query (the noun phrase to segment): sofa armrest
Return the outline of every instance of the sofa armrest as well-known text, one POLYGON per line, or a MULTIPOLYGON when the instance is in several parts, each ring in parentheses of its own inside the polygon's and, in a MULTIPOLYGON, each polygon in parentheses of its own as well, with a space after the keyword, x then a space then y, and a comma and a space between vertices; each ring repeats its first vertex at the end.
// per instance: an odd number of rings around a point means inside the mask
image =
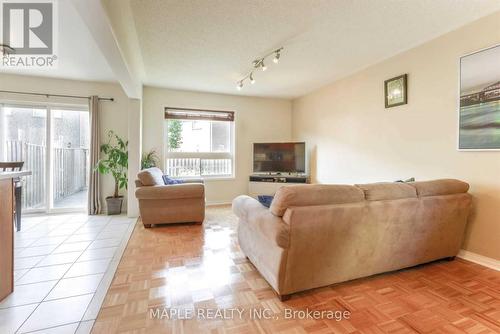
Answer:
POLYGON ((289 244, 289 226, 283 222, 282 218, 272 214, 269 209, 265 207, 255 199, 246 195, 242 195, 234 199, 232 205, 233 212, 237 215, 240 220, 240 224, 247 224, 249 228, 257 232, 264 238, 272 241, 281 248, 288 248, 289 244))
POLYGON ((232 201, 232 210, 238 218, 246 220, 248 219, 249 213, 262 213, 269 210, 266 208, 255 199, 249 196, 245 195, 241 195, 237 197, 232 201))
POLYGON ((204 198, 204 185, 200 183, 188 183, 184 184, 166 185, 138 187, 135 193, 137 199, 171 199, 194 198, 204 198))

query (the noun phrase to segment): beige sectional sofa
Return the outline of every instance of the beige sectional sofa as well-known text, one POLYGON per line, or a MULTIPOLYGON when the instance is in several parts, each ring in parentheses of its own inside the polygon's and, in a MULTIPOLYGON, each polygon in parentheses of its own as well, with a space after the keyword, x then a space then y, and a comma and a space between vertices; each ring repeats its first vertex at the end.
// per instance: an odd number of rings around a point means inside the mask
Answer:
POLYGON ((467 192, 469 188, 468 184, 457 180, 445 179, 425 182, 403 183, 382 183, 358 185, 296 185, 283 187, 278 190, 270 208, 266 208, 253 198, 239 195, 233 202, 233 210, 239 218, 238 237, 241 249, 282 299, 286 299, 292 293, 416 265, 439 259, 455 257, 461 247, 464 231, 471 206, 471 197, 467 192))
POLYGON ((141 219, 145 227, 149 228, 153 225, 175 223, 187 223, 189 222, 202 223, 205 216, 205 196, 203 180, 195 179, 183 180, 183 184, 165 185, 162 178, 163 172, 159 169, 154 167, 142 171, 138 173, 136 183, 137 188, 135 194, 138 199, 141 219))

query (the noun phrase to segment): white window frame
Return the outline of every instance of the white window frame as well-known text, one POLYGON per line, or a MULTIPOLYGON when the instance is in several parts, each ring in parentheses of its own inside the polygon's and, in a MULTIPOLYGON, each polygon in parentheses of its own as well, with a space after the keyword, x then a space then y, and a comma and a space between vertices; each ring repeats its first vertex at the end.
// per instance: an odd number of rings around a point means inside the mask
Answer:
POLYGON ((232 180, 236 178, 236 170, 235 147, 236 143, 235 138, 235 125, 236 119, 230 122, 230 152, 173 152, 169 151, 168 142, 168 123, 170 119, 163 119, 164 123, 164 131, 163 144, 164 158, 163 160, 164 172, 166 172, 166 159, 187 158, 210 159, 231 159, 231 175, 206 175, 184 176, 180 176, 177 178, 188 179, 218 180, 232 180))

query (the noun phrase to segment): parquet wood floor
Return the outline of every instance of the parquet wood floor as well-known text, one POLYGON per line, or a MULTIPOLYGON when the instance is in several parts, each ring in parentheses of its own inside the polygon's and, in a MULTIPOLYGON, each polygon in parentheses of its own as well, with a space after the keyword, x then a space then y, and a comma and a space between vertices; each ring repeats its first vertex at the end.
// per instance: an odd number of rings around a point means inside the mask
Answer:
POLYGON ((93 328, 93 333, 370 333, 466 333, 475 334, 500 333, 500 272, 459 259, 450 262, 442 261, 395 272, 357 280, 297 294, 284 303, 280 302, 270 287, 239 249, 236 234, 237 220, 228 207, 212 207, 207 210, 207 217, 204 225, 177 225, 145 229, 139 221, 130 240, 93 328), (292 310, 349 311, 350 316, 339 321, 325 317, 319 319, 308 317, 285 318, 292 310), (240 310, 243 316, 227 314, 204 319, 217 310, 240 310), (272 319, 261 319, 253 312, 261 312, 272 319), (175 316, 171 313, 176 310, 185 310, 183 314, 175 316))

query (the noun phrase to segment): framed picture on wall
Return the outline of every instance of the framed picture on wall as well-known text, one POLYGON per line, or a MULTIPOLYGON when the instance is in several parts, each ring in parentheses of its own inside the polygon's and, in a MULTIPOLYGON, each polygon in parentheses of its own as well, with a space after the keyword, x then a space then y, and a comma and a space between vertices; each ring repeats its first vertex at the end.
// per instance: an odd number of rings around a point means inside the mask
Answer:
POLYGON ((384 81, 385 104, 385 108, 388 108, 397 106, 407 104, 407 73, 384 81))
POLYGON ((458 146, 459 150, 500 150, 500 44, 492 47, 469 54, 460 58, 460 80, 459 125, 458 146))

